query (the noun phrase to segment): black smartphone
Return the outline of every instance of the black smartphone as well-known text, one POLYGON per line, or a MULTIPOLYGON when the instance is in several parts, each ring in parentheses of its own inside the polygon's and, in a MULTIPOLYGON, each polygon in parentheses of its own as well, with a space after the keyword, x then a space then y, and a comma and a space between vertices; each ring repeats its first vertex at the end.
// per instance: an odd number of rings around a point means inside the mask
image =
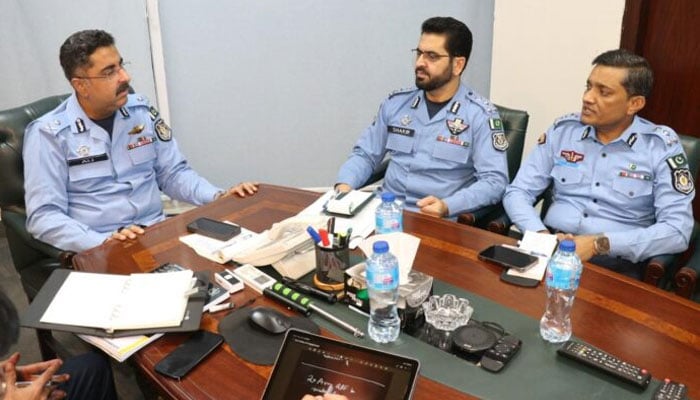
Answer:
POLYGON ((188 232, 199 234, 223 241, 229 240, 237 235, 241 232, 241 228, 239 225, 227 223, 203 217, 199 218, 187 225, 188 232))
POLYGON ((507 268, 515 268, 516 270, 523 271, 537 263, 538 258, 534 256, 506 247, 499 245, 494 245, 485 249, 478 254, 478 259, 498 264, 507 268))
POLYGON ((199 330, 192 334, 187 340, 177 347, 157 363, 154 368, 159 373, 172 378, 180 379, 185 375, 223 342, 223 336, 203 330, 199 330))

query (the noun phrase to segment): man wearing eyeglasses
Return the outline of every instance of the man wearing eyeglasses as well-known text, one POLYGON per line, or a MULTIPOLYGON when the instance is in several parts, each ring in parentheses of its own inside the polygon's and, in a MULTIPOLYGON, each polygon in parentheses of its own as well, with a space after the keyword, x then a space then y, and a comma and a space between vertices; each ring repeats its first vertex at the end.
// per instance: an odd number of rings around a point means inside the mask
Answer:
POLYGON ((500 202, 508 181, 506 151, 508 145, 496 107, 461 82, 461 74, 465 69, 472 49, 472 35, 466 24, 449 17, 435 17, 424 21, 418 46, 414 51, 416 55, 415 70, 415 88, 396 91, 384 101, 374 122, 364 132, 355 146, 349 158, 340 168, 336 186, 337 191, 348 191, 364 184, 388 152, 391 156, 382 189, 392 192, 405 202, 407 209, 439 217, 450 217, 500 202))
POLYGON ((111 239, 128 240, 144 233, 143 227, 162 220, 164 216, 160 195, 161 190, 172 198, 200 205, 228 195, 246 196, 257 192, 256 183, 244 183, 226 190, 214 186, 191 169, 172 136, 171 130, 156 110, 143 96, 129 93, 130 76, 110 34, 100 30, 85 30, 72 34, 60 48, 60 60, 64 73, 75 93, 55 109, 30 124, 26 129, 23 152, 28 231, 36 238, 64 250, 83 251, 111 239))

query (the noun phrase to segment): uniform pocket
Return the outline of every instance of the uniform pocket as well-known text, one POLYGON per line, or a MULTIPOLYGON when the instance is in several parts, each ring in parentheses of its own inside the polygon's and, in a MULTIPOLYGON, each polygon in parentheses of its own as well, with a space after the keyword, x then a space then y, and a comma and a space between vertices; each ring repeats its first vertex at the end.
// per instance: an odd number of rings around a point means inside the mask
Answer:
POLYGON ((612 185, 613 190, 626 197, 632 199, 651 195, 653 191, 653 182, 650 180, 644 180, 618 176, 614 178, 612 185))
POLYGON ((411 153, 413 148, 414 137, 410 136, 406 136, 398 134, 389 134, 387 140, 386 146, 388 150, 404 153, 411 153))
POLYGON ((569 185, 578 184, 582 182, 584 176, 582 172, 575 168, 572 167, 556 166, 552 169, 551 175, 554 180, 557 184, 564 185, 569 185))
POLYGON ((436 141, 433 151, 432 156, 436 158, 464 164, 468 161, 469 157, 471 151, 469 147, 466 147, 459 144, 439 141, 436 141))
POLYGON ((112 171, 111 164, 108 159, 79 165, 69 166, 68 170, 69 174, 69 178, 71 182, 77 182, 89 179, 100 178, 110 176, 112 175, 112 171))
POLYGON ((128 150, 128 153, 133 165, 137 165, 154 160, 156 156, 155 148, 153 143, 149 143, 151 144, 142 145, 138 147, 128 150))

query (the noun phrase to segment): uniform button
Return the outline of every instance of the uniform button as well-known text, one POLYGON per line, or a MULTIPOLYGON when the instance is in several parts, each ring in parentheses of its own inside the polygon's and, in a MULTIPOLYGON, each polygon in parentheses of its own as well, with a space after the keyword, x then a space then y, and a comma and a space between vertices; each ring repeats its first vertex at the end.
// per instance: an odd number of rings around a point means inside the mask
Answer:
POLYGON ((608 155, 606 153, 602 153, 602 157, 606 157, 608 155))
POLYGON ((589 214, 585 213, 583 214, 584 218, 587 218, 589 216, 587 215, 589 214))
POLYGON ((564 178, 561 179, 562 182, 566 182, 566 179, 564 178))
POLYGON ((632 191, 631 191, 628 193, 630 197, 634 196, 634 192, 632 191))
POLYGON ((600 182, 596 182, 595 185, 596 186, 600 186, 600 182))
POLYGON ((593 202, 596 203, 599 201, 597 199, 593 199, 593 202))

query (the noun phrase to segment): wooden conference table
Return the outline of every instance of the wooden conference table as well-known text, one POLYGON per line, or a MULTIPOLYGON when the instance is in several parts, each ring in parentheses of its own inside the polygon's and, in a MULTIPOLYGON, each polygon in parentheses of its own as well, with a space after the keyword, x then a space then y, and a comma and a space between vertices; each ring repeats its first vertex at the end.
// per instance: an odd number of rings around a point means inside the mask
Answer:
MULTIPOLYGON (((689 385, 691 398, 700 398, 700 305, 593 265, 585 265, 572 316, 576 336, 631 363, 646 367, 657 380, 669 377, 689 385)), ((148 228, 145 235, 134 241, 109 243, 76 255, 74 259, 75 268, 81 271, 123 273, 148 271, 165 262, 175 262, 196 270, 220 271, 224 268, 199 256, 177 239, 186 233, 186 224, 197 217, 203 216, 234 221, 247 228, 259 232, 269 227, 273 223, 294 215, 314 201, 319 194, 280 186, 262 185, 255 196, 243 198, 227 198, 185 213, 148 228)), ((491 244, 509 242, 513 240, 489 232, 413 213, 407 212, 404 218, 404 230, 420 238, 421 242, 415 263, 421 271, 538 320, 543 313, 545 298, 543 284, 534 289, 517 287, 499 281, 500 269, 477 260, 477 252, 491 244)), ((239 358, 224 344, 180 382, 161 376, 154 371, 154 365, 187 337, 183 334, 169 334, 132 356, 131 361, 164 395, 177 399, 259 399, 272 367, 251 364, 239 358)), ((421 376, 414 399, 469 399, 475 397, 421 376)), ((214 331, 226 313, 211 315, 207 313, 202 318, 202 328, 214 331)), ((259 294, 247 288, 232 296, 236 304, 241 304, 259 294)), ((254 304, 280 307, 267 298, 260 297, 254 304)))

